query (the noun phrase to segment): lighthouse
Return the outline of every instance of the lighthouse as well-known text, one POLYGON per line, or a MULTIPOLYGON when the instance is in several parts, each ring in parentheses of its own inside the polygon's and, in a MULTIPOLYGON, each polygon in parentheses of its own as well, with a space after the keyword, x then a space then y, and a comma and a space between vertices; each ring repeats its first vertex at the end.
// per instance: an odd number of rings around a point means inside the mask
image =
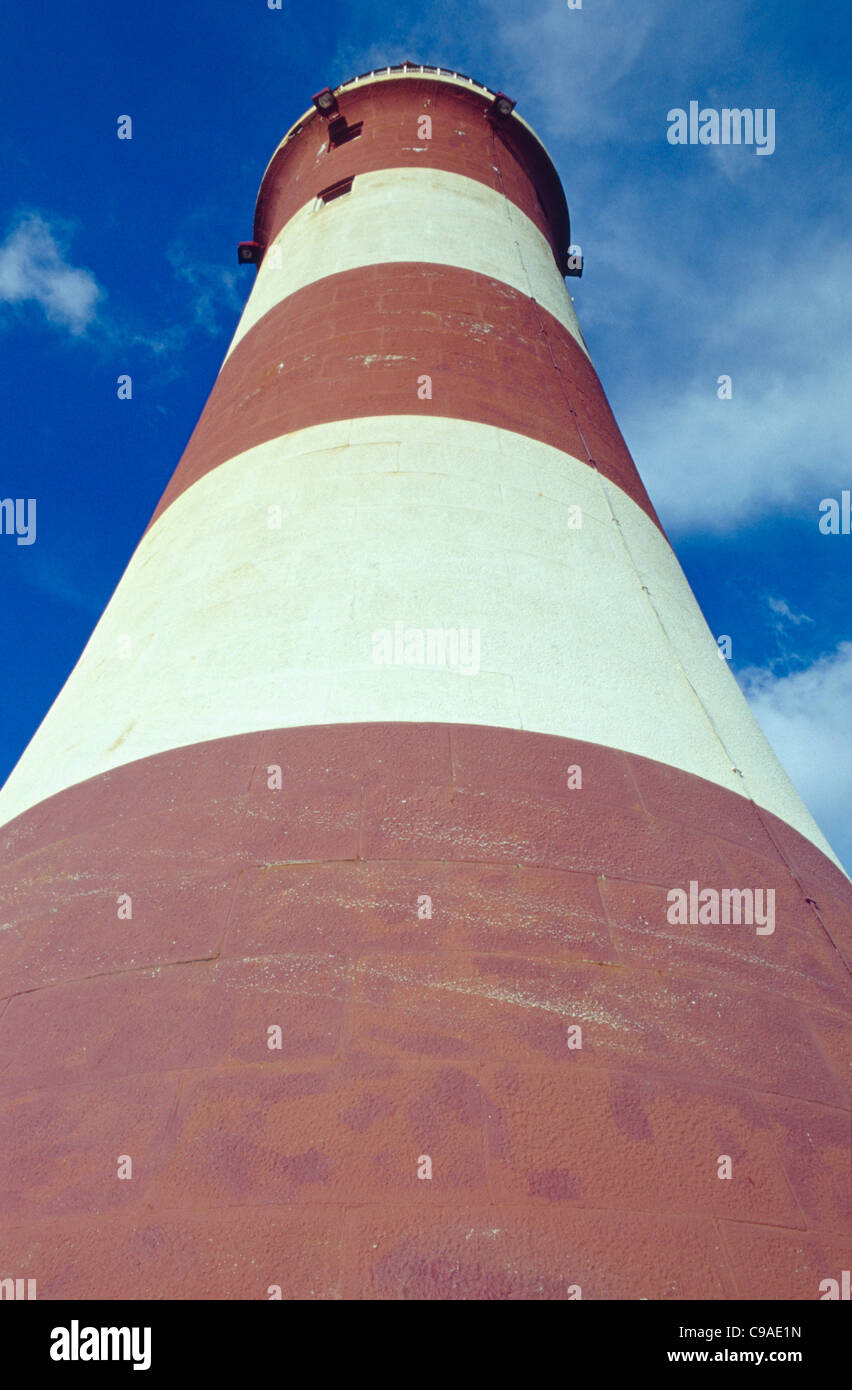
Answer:
POLYGON ((852 934, 852 885, 769 747, 705 623, 605 398, 568 292, 583 264, 551 157, 510 98, 456 72, 408 64, 374 71, 319 92, 274 153, 261 182, 253 231, 238 255, 257 268, 253 289, 191 440, 84 652, 0 795, 0 1249, 0 1279, 37 1280, 39 1299, 819 1299, 848 1266, 848 968, 852 934))

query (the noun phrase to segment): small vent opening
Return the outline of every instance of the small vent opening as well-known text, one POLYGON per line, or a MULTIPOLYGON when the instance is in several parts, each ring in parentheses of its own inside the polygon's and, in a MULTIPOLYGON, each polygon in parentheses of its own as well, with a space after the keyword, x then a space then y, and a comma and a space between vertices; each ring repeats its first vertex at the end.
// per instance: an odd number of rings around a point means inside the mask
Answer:
POLYGON ((328 186, 319 192, 317 196, 322 203, 326 204, 342 196, 351 192, 355 176, 351 175, 328 186))

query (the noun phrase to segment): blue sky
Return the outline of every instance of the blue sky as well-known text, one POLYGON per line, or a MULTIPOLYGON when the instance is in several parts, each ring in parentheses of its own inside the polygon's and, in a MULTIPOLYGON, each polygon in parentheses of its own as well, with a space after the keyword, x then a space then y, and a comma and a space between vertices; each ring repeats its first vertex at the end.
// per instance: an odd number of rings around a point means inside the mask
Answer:
POLYGON ((10 771, 82 650, 188 440, 214 380, 255 273, 236 264, 236 241, 250 238, 257 185, 275 145, 319 89, 377 65, 407 59, 452 67, 511 94, 551 150, 564 184, 586 270, 571 286, 590 350, 627 440, 714 633, 731 636, 733 668, 783 761, 847 867, 852 866, 852 781, 848 748, 852 714, 851 536, 820 534, 819 501, 852 487, 849 440, 852 358, 850 14, 835 4, 599 0, 451 1, 268 6, 267 0, 45 2, 37 7, 6 6, 0 33, 0 144, 6 175, 0 188, 0 423, 3 439, 0 497, 37 498, 37 541, 28 547, 0 535, 0 782, 10 771), (693 100, 704 106, 775 109, 775 150, 667 143, 667 112, 693 100), (117 116, 132 115, 133 141, 116 139, 117 116), (133 401, 117 400, 116 378, 133 376, 133 401), (732 376, 732 399, 716 397, 719 375, 732 376))

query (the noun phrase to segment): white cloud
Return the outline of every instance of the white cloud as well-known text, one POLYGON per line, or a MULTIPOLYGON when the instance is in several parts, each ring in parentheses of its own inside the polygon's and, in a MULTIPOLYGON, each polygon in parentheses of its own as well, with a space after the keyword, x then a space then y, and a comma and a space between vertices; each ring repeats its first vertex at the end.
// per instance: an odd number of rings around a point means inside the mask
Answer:
POLYGON ((213 336, 220 332, 222 314, 229 321, 237 313, 241 312, 245 302, 247 281, 244 271, 229 269, 202 260, 187 241, 178 240, 168 248, 167 257, 172 270, 177 279, 189 285, 193 293, 193 320, 196 325, 213 336))
POLYGON ((833 178, 828 196, 811 159, 793 147, 796 119, 811 133, 812 94, 799 78, 791 95, 789 75, 772 44, 744 67, 737 30, 747 20, 749 5, 729 0, 724 18, 660 0, 637 6, 605 0, 570 11, 563 0, 550 0, 522 11, 497 0, 484 0, 479 9, 491 13, 492 70, 552 150, 564 176, 574 235, 586 252, 588 279, 571 287, 596 365, 607 365, 599 343, 610 344, 617 417, 665 526, 673 532, 726 533, 774 513, 796 512, 819 521, 818 500, 835 492, 848 468, 848 382, 852 373, 852 283, 848 271, 849 182, 833 178), (666 111, 695 97, 721 107, 741 90, 747 95, 733 104, 770 106, 783 93, 785 141, 772 159, 759 159, 751 146, 674 150, 665 143, 666 111), (792 200, 778 200, 774 181, 785 158, 796 189, 792 200), (717 377, 733 374, 733 399, 717 399, 717 377), (600 139, 611 142, 605 157, 593 148, 600 139))
POLYGON ((802 268, 796 261, 784 267, 766 265, 721 300, 714 275, 707 276, 706 304, 693 312, 699 334, 692 368, 677 378, 647 385, 644 396, 630 400, 620 422, 664 524, 675 529, 722 533, 779 510, 808 511, 817 527, 819 501, 848 468, 848 383, 852 375, 852 290, 846 249, 838 243, 810 249, 806 291, 802 293, 802 268), (734 389, 730 401, 717 398, 717 377, 731 374, 734 389))
MULTIPOLYGON (((506 4, 504 0, 476 0, 462 5, 456 0, 434 0, 413 18, 411 6, 390 7, 382 0, 365 0, 351 29, 338 29, 338 47, 328 70, 332 84, 385 64, 405 61, 445 65, 495 89, 500 87, 511 95, 545 141, 563 135, 590 145, 617 135, 622 140, 633 139, 633 104, 619 100, 614 88, 634 70, 654 37, 671 29, 677 18, 678 0, 645 0, 640 4, 617 0, 585 0, 584 9, 571 10, 565 0, 539 0, 533 5, 506 4), (363 33, 381 32, 381 41, 364 41, 363 33)), ((676 32, 670 39, 680 51, 688 36, 676 32)), ((665 139, 665 106, 661 99, 660 138, 665 139)))
POLYGON ((0 247, 0 301, 8 303, 36 302, 52 323, 67 328, 75 335, 80 335, 93 320, 97 302, 103 292, 91 271, 73 266, 68 263, 49 223, 34 213, 21 218, 0 247))
POLYGON ((777 599, 770 596, 766 601, 771 611, 778 615, 778 621, 775 625, 778 631, 783 630, 783 620, 798 625, 804 622, 813 624, 815 620, 807 614, 797 614, 784 599, 777 599))
MULTIPOLYGON (((614 86, 634 68, 653 32, 666 21, 673 0, 658 0, 653 4, 624 4, 622 0, 588 0, 585 9, 570 10, 564 0, 553 0, 535 7, 508 7, 500 0, 488 0, 495 40, 512 86, 512 95, 523 99, 528 119, 540 125, 536 111, 542 112, 549 136, 556 134, 595 140, 629 133, 631 112, 609 96, 614 86)), ((661 128, 665 130, 663 113, 661 128)))
POLYGON ((852 726, 852 642, 841 642, 835 651, 805 669, 777 678, 768 670, 751 668, 739 673, 739 680, 755 715, 778 756, 842 863, 852 867, 852 820, 849 803, 849 731, 852 726))

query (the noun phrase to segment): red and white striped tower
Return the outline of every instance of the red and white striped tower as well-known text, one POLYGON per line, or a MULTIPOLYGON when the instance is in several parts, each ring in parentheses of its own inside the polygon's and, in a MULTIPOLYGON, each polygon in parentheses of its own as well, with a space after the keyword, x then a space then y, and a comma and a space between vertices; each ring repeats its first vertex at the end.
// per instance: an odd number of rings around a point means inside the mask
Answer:
POLYGON ((210 398, 175 475, 83 655, 0 796, 4 857, 0 876, 2 1277, 36 1277, 39 1297, 418 1298, 812 1298, 848 1264, 842 1026, 852 887, 761 734, 702 617, 638 476, 590 361, 564 282, 569 215, 547 152, 506 100, 452 72, 406 66, 357 77, 307 112, 278 147, 261 184, 254 232, 258 278, 210 398), (712 891, 774 892, 774 927, 672 922, 671 894, 712 891))

